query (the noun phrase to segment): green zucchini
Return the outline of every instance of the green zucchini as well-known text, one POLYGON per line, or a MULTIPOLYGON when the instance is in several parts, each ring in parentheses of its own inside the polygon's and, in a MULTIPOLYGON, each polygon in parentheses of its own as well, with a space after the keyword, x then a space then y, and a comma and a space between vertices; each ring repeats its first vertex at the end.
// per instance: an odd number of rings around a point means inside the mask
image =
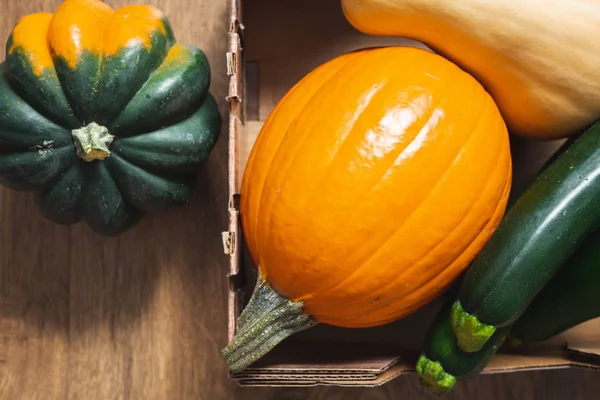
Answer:
POLYGON ((582 245, 568 262, 552 279, 535 298, 519 319, 513 324, 510 334, 512 341, 523 342, 536 342, 548 339, 584 322, 600 316, 600 230, 596 230, 586 238, 582 245))
POLYGON ((511 207, 490 239, 468 269, 460 286, 458 298, 452 308, 452 326, 460 347, 464 352, 474 352, 480 350, 499 327, 509 326, 520 317, 539 292, 567 261, 583 241, 600 223, 600 124, 596 122, 538 175, 530 186, 511 207))
POLYGON ((467 353, 460 350, 452 330, 451 315, 451 309, 452 301, 448 301, 437 314, 427 333, 423 350, 416 364, 416 369, 421 385, 436 394, 441 395, 451 391, 457 380, 478 374, 485 368, 505 339, 509 329, 507 328, 497 330, 492 337, 481 350, 473 353, 467 353))

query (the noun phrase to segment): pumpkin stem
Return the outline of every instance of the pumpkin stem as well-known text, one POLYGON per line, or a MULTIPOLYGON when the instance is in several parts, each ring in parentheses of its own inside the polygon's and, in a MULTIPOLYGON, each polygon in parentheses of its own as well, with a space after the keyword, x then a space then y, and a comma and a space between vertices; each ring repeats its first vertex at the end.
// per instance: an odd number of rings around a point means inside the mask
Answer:
POLYGON ((259 274, 253 294, 248 304, 238 318, 238 331, 233 340, 221 351, 232 373, 236 373, 241 371, 271 350, 280 342, 293 334, 317 325, 317 321, 303 311, 303 301, 292 301, 282 296, 269 286, 267 281, 259 274))
POLYGON ((93 122, 82 128, 72 130, 72 135, 74 139, 77 155, 83 160, 89 162, 96 160, 105 160, 110 154, 109 146, 115 138, 109 132, 107 128, 96 123, 93 122))

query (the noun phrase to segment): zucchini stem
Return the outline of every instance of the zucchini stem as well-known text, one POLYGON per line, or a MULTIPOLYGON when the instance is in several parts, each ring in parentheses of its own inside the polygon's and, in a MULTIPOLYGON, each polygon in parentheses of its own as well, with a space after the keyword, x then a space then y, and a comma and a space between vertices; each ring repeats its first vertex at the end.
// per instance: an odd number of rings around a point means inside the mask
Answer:
POLYGON ((479 351, 493 335, 496 330, 494 326, 483 323, 475 316, 470 314, 464 310, 459 300, 452 305, 452 328, 457 339, 458 346, 462 351, 470 353, 479 351))
POLYGON ((438 395, 442 395, 452 390, 456 383, 457 379, 452 375, 446 372, 440 362, 430 360, 424 353, 419 356, 416 366, 416 370, 418 374, 421 385, 429 390, 433 393, 438 395))
POLYGON ((280 295, 259 274, 256 286, 247 306, 242 312, 238 320, 238 330, 234 339, 221 351, 232 373, 240 372, 270 351, 283 340, 295 333, 311 328, 317 324, 316 320, 303 311, 303 301, 292 301, 280 295))

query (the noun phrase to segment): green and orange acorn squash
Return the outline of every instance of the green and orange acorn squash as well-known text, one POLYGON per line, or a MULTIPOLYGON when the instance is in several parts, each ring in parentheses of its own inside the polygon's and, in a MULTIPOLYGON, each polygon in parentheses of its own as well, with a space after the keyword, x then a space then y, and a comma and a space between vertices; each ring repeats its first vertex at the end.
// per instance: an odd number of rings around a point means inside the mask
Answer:
POLYGON ((14 190, 35 192, 38 206, 45 218, 60 224, 71 224, 83 220, 96 232, 103 235, 117 235, 137 223, 145 213, 163 211, 186 202, 190 196, 194 181, 194 173, 212 151, 219 134, 221 119, 215 100, 209 93, 210 67, 205 54, 198 48, 176 42, 168 22, 161 11, 149 5, 133 5, 114 10, 99 0, 65 0, 54 13, 34 13, 22 18, 11 33, 6 46, 6 60, 0 66, 0 182, 14 190))

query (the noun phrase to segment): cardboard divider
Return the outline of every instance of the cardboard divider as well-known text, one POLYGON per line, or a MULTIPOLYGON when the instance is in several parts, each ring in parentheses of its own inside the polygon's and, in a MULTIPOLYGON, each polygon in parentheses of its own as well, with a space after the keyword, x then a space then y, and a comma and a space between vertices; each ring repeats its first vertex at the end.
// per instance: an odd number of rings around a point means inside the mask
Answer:
MULTIPOLYGON (((230 0, 230 26, 227 62, 230 77, 229 162, 229 230, 223 234, 224 250, 230 256, 229 339, 234 336, 238 314, 250 296, 256 277, 245 248, 237 203, 240 187, 248 156, 264 121, 282 96, 303 76, 322 63, 346 52, 366 47, 396 45, 427 47, 410 39, 373 37, 359 33, 345 19, 338 1, 307 0, 300 2, 283 2, 275 0, 254 0, 241 4, 241 0, 230 0)), ((402 375, 413 372, 426 330, 439 306, 439 299, 403 320, 380 327, 365 329, 346 329, 320 325, 290 337, 249 368, 233 376, 242 386, 301 386, 324 385, 351 386, 376 386, 402 375)), ((494 373, 553 368, 578 367, 597 368, 600 362, 600 319, 580 326, 547 342, 535 346, 504 350, 497 354, 483 373, 494 373)), ((532 142, 511 136, 511 149, 513 161, 513 197, 524 190, 562 141, 532 142)))

